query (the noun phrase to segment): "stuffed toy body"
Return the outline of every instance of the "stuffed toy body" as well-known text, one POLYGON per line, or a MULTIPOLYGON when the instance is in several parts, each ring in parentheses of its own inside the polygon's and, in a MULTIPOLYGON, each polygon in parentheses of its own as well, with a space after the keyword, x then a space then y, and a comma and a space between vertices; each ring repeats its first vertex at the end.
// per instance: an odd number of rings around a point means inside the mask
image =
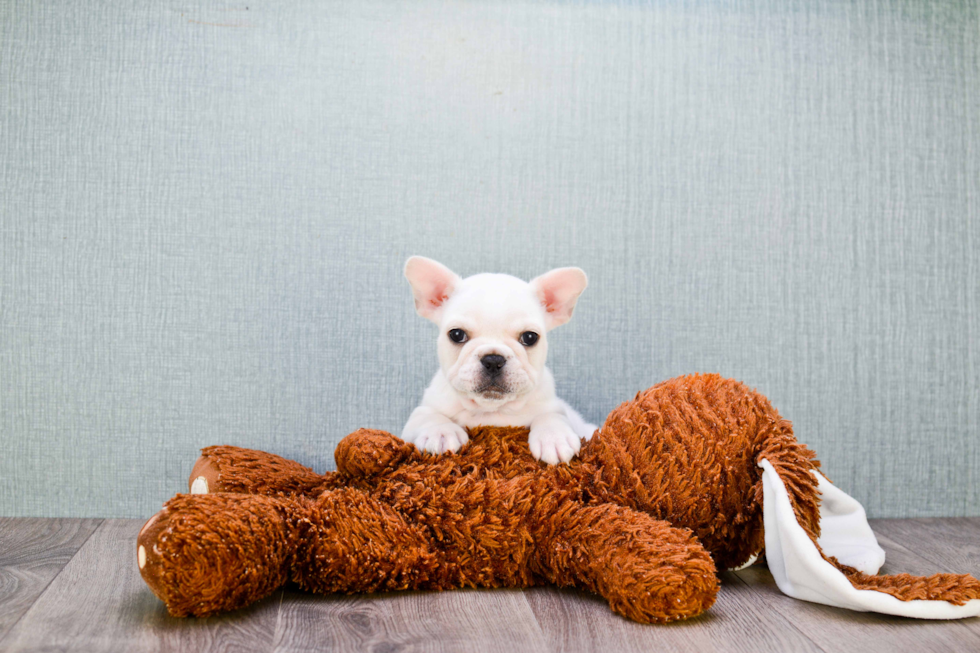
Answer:
POLYGON ((781 418, 765 397, 741 384, 712 375, 694 375, 663 382, 617 408, 569 465, 547 466, 533 459, 527 447, 527 428, 472 428, 470 442, 457 453, 433 457, 385 432, 361 429, 342 440, 335 453, 338 472, 321 474, 272 454, 225 446, 205 448, 190 477, 193 494, 175 496, 141 529, 137 544, 138 564, 147 584, 175 616, 204 616, 245 606, 289 582, 312 592, 368 592, 392 590, 441 590, 463 587, 524 587, 546 583, 580 588, 603 596, 615 612, 640 622, 664 622, 695 616, 712 606, 718 589, 717 570, 742 566, 763 553, 781 590, 795 597, 842 607, 929 618, 955 618, 980 615, 980 582, 968 575, 875 576, 884 558, 859 504, 820 476, 813 452, 795 440, 790 423, 781 418))

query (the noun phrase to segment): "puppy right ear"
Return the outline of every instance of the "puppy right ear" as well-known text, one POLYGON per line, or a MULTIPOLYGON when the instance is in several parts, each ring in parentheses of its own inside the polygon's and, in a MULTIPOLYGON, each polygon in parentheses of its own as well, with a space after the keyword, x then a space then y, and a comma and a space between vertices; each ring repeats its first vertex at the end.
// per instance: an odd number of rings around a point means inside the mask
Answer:
POLYGON ((440 320, 443 306, 452 294, 461 278, 445 266, 431 259, 419 256, 412 256, 405 264, 404 273, 411 285, 418 314, 438 324, 440 320))

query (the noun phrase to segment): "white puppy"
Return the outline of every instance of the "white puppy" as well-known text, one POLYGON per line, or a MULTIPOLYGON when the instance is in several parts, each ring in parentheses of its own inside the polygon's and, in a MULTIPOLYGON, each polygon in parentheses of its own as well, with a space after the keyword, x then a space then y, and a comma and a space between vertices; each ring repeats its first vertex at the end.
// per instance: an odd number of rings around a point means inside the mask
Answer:
POLYGON ((529 282, 504 274, 479 274, 463 279, 438 262, 417 255, 407 261, 404 272, 412 287, 417 313, 439 325, 438 350, 440 369, 425 392, 421 405, 413 411, 402 432, 402 439, 412 442, 421 450, 437 453, 457 450, 469 440, 464 427, 485 425, 530 427, 529 446, 535 458, 550 464, 571 460, 580 449, 582 439, 589 439, 597 427, 587 423, 574 409, 556 397, 553 376, 545 365, 547 350, 546 332, 570 320, 577 299, 588 283, 585 273, 577 268, 557 268, 529 282))

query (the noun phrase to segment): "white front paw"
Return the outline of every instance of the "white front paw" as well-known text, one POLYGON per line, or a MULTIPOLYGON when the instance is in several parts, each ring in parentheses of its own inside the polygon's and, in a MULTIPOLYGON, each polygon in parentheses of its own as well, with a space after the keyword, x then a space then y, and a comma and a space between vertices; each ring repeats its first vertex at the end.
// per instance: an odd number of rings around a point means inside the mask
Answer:
POLYGON ((456 452, 464 444, 468 443, 468 435, 465 429, 454 423, 448 423, 429 426, 421 428, 411 439, 419 450, 437 454, 441 454, 445 452, 456 452))
POLYGON ((569 462, 581 449, 581 440, 568 424, 550 424, 531 428, 528 440, 530 450, 535 459, 541 460, 548 464, 556 464, 560 462, 569 462))

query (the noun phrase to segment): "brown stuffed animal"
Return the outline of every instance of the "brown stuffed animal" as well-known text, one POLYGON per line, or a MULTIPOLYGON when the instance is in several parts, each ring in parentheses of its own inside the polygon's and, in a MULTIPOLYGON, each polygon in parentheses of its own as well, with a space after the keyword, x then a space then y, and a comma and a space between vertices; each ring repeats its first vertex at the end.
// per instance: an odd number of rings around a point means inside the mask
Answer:
MULTIPOLYGON (((790 423, 780 417, 765 397, 739 383, 711 375, 694 375, 663 382, 618 407, 570 465, 546 466, 531 458, 525 428, 486 427, 470 430, 471 441, 456 454, 431 456, 387 433, 362 429, 346 437, 335 450, 338 472, 320 475, 297 463, 261 452, 225 446, 205 448, 190 477, 195 494, 175 496, 143 527, 138 538, 138 561, 144 580, 174 616, 203 616, 248 605, 288 582, 313 592, 369 592, 387 590, 440 590, 462 587, 524 587, 544 583, 576 587, 603 595, 615 612, 640 622, 665 622, 695 616, 713 605, 718 588, 716 569, 739 567, 761 552, 768 541, 763 526, 763 460, 779 475, 797 524, 819 552, 820 509, 815 454, 794 439, 790 423)), ((842 564, 820 552, 820 557, 855 588, 890 595, 889 601, 944 601, 958 606, 980 604, 980 583, 970 576, 939 574, 928 578, 872 576, 842 564)))

